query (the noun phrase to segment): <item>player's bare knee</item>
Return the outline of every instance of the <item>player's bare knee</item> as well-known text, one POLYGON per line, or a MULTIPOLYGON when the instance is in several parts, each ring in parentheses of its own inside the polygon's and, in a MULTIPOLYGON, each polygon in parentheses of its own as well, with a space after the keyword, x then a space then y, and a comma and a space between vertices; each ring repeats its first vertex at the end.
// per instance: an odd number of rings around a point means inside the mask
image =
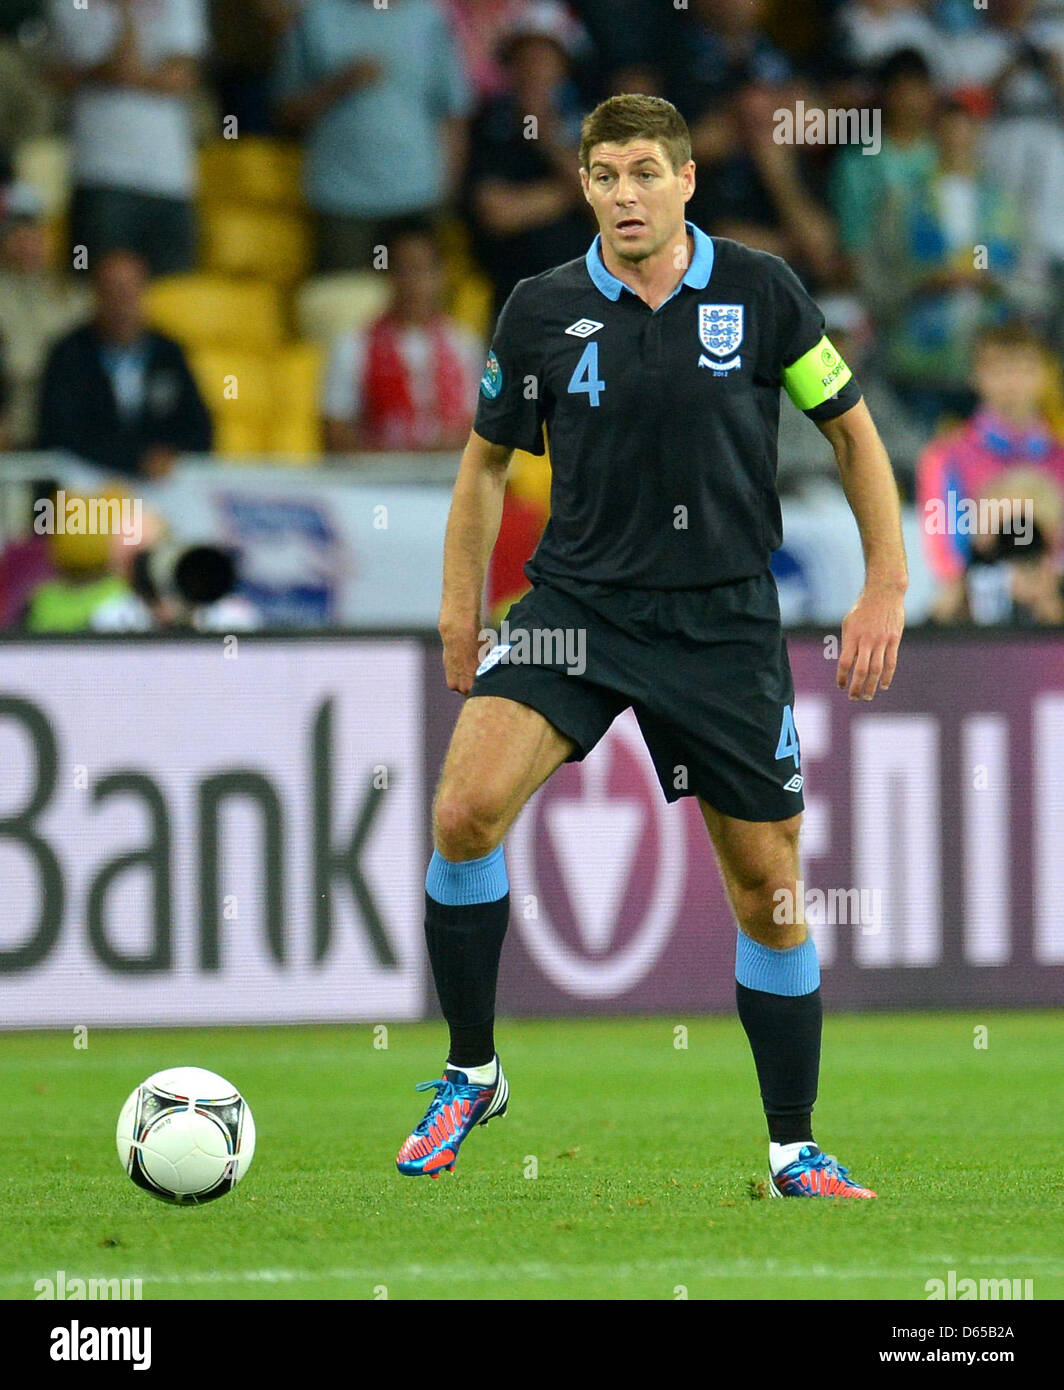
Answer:
POLYGON ((493 851, 501 841, 504 827, 500 810, 486 797, 469 794, 442 793, 437 799, 434 811, 434 837, 436 847, 444 858, 457 862, 483 857, 493 851))
POLYGON ((778 903, 778 897, 781 887, 785 893, 787 888, 775 877, 767 876, 761 879, 748 880, 740 884, 733 884, 732 892, 733 906, 741 924, 750 921, 759 921, 767 919, 771 922, 778 903))
POLYGON ((741 930, 753 939, 774 949, 785 949, 800 943, 805 938, 804 905, 797 900, 798 886, 794 879, 773 874, 766 875, 731 886, 733 907, 741 930))

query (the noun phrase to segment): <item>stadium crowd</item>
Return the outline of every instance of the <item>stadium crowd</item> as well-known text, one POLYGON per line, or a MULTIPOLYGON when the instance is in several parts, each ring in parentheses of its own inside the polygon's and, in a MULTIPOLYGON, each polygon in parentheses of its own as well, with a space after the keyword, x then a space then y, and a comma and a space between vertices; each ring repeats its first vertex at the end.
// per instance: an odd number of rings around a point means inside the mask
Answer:
MULTIPOLYGON (((516 281, 585 252, 595 230, 576 175, 580 119, 604 95, 635 90, 668 97, 690 123, 698 177, 690 218, 707 231, 785 256, 822 305, 831 338, 855 370, 892 458, 902 496, 925 510, 1027 498, 1036 520, 1022 537, 924 525, 927 561, 941 585, 937 621, 1064 622, 1064 0, 691 0, 212 0, 7 0, 0 8, 0 450, 65 449, 132 487, 190 453, 353 468, 364 454, 458 449, 468 431, 492 320, 516 281), (846 144, 808 121, 811 112, 862 112, 846 144)), ((514 597, 548 506, 549 464, 527 455, 516 459, 492 583, 495 605, 514 597)), ((785 401, 781 407, 780 486, 785 492, 831 474, 831 455, 814 427, 785 401)), ((79 584, 77 547, 41 546, 40 583, 65 563, 70 584, 79 584)), ((22 537, 0 559, 0 585, 28 569, 22 537)), ((32 622, 32 591, 0 604, 7 625, 32 622)))

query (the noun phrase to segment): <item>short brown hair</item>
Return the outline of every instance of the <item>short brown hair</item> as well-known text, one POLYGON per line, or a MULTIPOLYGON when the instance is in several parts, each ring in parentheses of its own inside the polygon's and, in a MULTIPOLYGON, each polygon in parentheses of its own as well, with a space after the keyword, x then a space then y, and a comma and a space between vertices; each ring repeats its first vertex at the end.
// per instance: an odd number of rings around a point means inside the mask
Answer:
POLYGON ((974 346, 976 352, 984 348, 1037 351, 1045 354, 1046 346, 1043 340, 1022 321, 1010 320, 985 327, 977 333, 974 346))
POLYGON ((581 133, 580 160, 583 169, 589 169, 590 149, 601 143, 626 143, 637 138, 653 139, 663 147, 674 173, 691 159, 691 141, 688 126, 678 110, 668 101, 660 97, 636 93, 612 96, 601 103, 583 120, 581 133))

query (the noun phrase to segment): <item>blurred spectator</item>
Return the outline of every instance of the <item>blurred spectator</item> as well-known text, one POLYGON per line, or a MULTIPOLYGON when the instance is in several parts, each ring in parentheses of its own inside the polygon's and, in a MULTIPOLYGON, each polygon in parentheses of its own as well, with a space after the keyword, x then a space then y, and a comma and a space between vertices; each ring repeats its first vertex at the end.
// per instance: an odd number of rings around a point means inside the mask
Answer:
POLYGON ((91 299, 86 289, 47 268, 47 238, 40 195, 31 184, 17 183, 0 192, 0 339, 4 346, 4 371, 7 405, 3 418, 4 434, 8 448, 27 449, 34 447, 39 380, 48 350, 54 341, 87 313, 91 299))
POLYGON ((391 302, 386 312, 367 328, 342 334, 333 347, 325 384, 323 407, 326 447, 333 452, 462 449, 468 438, 484 356, 483 346, 466 330, 443 314, 444 271, 439 250, 430 228, 413 224, 396 230, 389 238, 391 302))
POLYGON ((832 217, 814 194, 805 168, 802 151, 776 139, 776 112, 780 107, 780 96, 769 89, 751 85, 739 92, 723 118, 726 144, 722 155, 701 170, 701 180, 691 201, 692 217, 714 233, 784 257, 802 277, 816 284, 835 281, 839 271, 837 234, 832 217))
MULTIPOLYGON (((766 0, 691 0, 689 17, 680 30, 680 40, 672 48, 671 84, 676 92, 676 103, 692 126, 692 147, 702 147, 704 134, 714 135, 712 123, 706 119, 707 133, 699 129, 698 121, 708 113, 716 116, 724 104, 748 86, 783 88, 793 76, 790 60, 764 33, 767 10, 766 0)), ((715 142, 711 138, 703 154, 715 151, 715 142)))
MULTIPOLYGON (((874 353, 874 330, 868 314, 860 300, 853 294, 822 295, 817 302, 825 316, 826 334, 855 375, 888 454, 903 496, 913 498, 917 462, 926 442, 926 435, 916 429, 900 396, 896 393, 877 366, 874 353)), ((785 490, 798 486, 812 476, 825 476, 838 483, 836 462, 819 429, 783 395, 780 407, 779 452, 779 484, 785 490)))
POLYGON ((7 36, 17 36, 21 30, 43 27, 46 9, 46 0, 3 0, 0 10, 0 34, 7 36))
POLYGON ((305 4, 307 0, 209 0, 211 46, 209 73, 220 103, 223 117, 235 117, 239 134, 272 134, 275 128, 270 87, 282 36, 305 4))
POLYGON ((618 95, 632 93, 666 97, 666 84, 664 74, 659 67, 647 64, 634 63, 617 67, 610 72, 606 82, 604 96, 618 95))
POLYGON ((697 172, 696 190, 689 205, 691 219, 711 232, 785 257, 801 275, 814 281, 830 280, 836 269, 836 240, 831 217, 814 196, 804 161, 805 152, 776 139, 776 111, 792 103, 800 89, 794 85, 789 61, 762 31, 766 8, 764 0, 694 0, 671 78, 675 102, 690 122, 697 172))
POLYGON ((87 246, 90 262, 116 247, 133 249, 145 258, 155 275, 191 270, 195 257, 194 209, 195 155, 191 98, 198 78, 198 60, 206 47, 205 0, 95 0, 86 8, 76 8, 66 0, 51 0, 50 13, 57 46, 60 80, 72 90, 72 173, 74 188, 69 216, 72 246, 87 246))
POLYGON ((579 43, 579 32, 560 5, 534 5, 506 32, 499 51, 511 82, 508 94, 490 101, 478 114, 472 130, 468 197, 474 254, 493 284, 496 314, 517 282, 584 254, 593 237, 593 226, 579 180, 579 131, 581 114, 576 93, 570 81, 571 61, 579 43))
POLYGON ((39 499, 53 501, 58 484, 53 478, 28 479, 20 498, 18 488, 8 488, 5 503, 8 533, 0 551, 0 629, 21 626, 30 597, 39 584, 55 575, 48 536, 32 529, 39 499))
POLYGON ((976 8, 972 0, 930 0, 930 11, 936 24, 943 34, 950 37, 963 34, 979 27, 985 22, 986 11, 976 8))
POLYGON ((45 367, 41 391, 38 442, 40 448, 67 450, 114 473, 140 477, 159 477, 167 472, 179 454, 209 452, 212 442, 211 420, 179 344, 147 327, 144 304, 147 270, 145 263, 133 253, 115 250, 97 262, 93 274, 95 318, 61 338, 50 351, 45 367))
POLYGON ((1012 469, 996 475, 980 489, 977 505, 988 508, 987 516, 997 518, 996 525, 972 534, 972 549, 962 575, 944 588, 932 610, 933 621, 1021 626, 1056 625, 1064 623, 1064 569, 1060 556, 1061 519, 1064 512, 1064 490, 1048 477, 1025 469, 1012 469))
POLYGON ((880 320, 887 374, 905 394, 909 409, 930 432, 944 413, 962 415, 971 409, 972 346, 977 334, 989 324, 1003 321, 1031 302, 1032 289, 1021 274, 1023 223, 1021 211, 988 176, 978 157, 979 123, 959 105, 951 104, 939 115, 935 127, 937 146, 936 164, 931 173, 907 189, 891 190, 880 209, 876 239, 863 261, 862 278, 871 307, 880 320))
POLYGON ((992 114, 986 144, 987 167, 1001 194, 1022 208, 1028 228, 1031 254, 1041 263, 1041 274, 1054 281, 1054 293, 1046 295, 1042 318, 1057 349, 1064 348, 1064 64, 1064 28, 1060 16, 1043 18, 1033 0, 996 0, 987 13, 984 24, 950 43, 947 50, 953 89, 970 102, 981 102, 992 114))
POLYGON ((887 60, 879 70, 877 106, 882 107, 882 143, 879 152, 871 157, 853 145, 843 150, 835 160, 829 190, 837 221, 842 251, 851 259, 855 269, 863 255, 875 256, 875 238, 886 198, 906 194, 921 186, 937 165, 937 150, 931 134, 937 103, 936 91, 927 62, 916 50, 903 50, 887 60))
MULTIPOLYGON (((31 593, 25 615, 24 626, 30 633, 66 633, 90 630, 97 611, 130 594, 130 586, 112 568, 112 536, 99 530, 88 534, 66 529, 47 535, 47 547, 54 570, 53 576, 40 582, 31 593)), ((89 500, 74 493, 65 495, 68 502, 89 500)))
POLYGON ((0 453, 10 447, 6 421, 6 417, 8 409, 8 397, 6 357, 6 346, 2 337, 0 337, 0 453))
POLYGON ((1029 114, 1039 108, 1042 114, 1050 113, 1056 101, 1055 87, 1059 90, 1059 57, 1064 31, 1059 14, 1056 18, 1041 15, 1038 0, 996 0, 977 16, 977 22, 955 36, 941 49, 947 84, 953 94, 978 103, 985 111, 998 102, 1014 114, 1022 109, 1029 114))
POLYGON ((973 556, 973 537, 960 525, 959 516, 966 499, 977 499, 989 482, 1006 469, 1034 469, 1057 487, 1064 487, 1064 444, 1051 433, 1040 405, 1046 389, 1047 362, 1039 340, 1021 325, 1004 325, 983 331, 977 343, 973 370, 979 405, 968 422, 929 444, 919 462, 917 500, 928 564, 939 581, 947 586, 944 611, 954 611, 966 565, 973 556))
POLYGON ((476 101, 480 102, 502 94, 507 86, 507 75, 498 55, 498 44, 503 35, 528 7, 529 0, 444 0, 450 24, 460 46, 465 69, 476 101))
POLYGON ((43 52, 46 29, 43 20, 44 0, 5 0, 0 6, 0 161, 6 163, 21 143, 48 132, 54 124, 56 103, 54 94, 43 69, 43 52))
POLYGON ((1016 544, 1014 537, 997 537, 994 557, 1002 557, 1009 566, 1010 621, 1016 626, 1064 625, 1064 572, 1059 553, 1061 512, 1064 507, 1064 492, 1044 479, 1023 491, 1027 485, 1016 475, 1007 474, 988 492, 992 500, 1028 495, 1033 499, 1036 522, 1031 544, 1024 546, 1016 544))
POLYGON ((676 7, 653 5, 641 0, 573 0, 572 6, 588 30, 598 59, 598 67, 606 95, 631 91, 665 96, 663 68, 673 25, 679 17, 676 7))
POLYGON ((469 92, 455 40, 435 0, 394 0, 383 10, 369 0, 309 0, 284 37, 275 88, 282 122, 306 137, 304 178, 307 200, 317 219, 317 262, 319 271, 368 269, 386 218, 438 210, 457 188, 464 166, 469 92))
POLYGON ((836 22, 839 27, 843 53, 850 66, 865 72, 873 72, 898 51, 908 49, 918 51, 932 71, 936 72, 944 44, 944 35, 928 15, 918 0, 848 0, 836 11, 836 22))

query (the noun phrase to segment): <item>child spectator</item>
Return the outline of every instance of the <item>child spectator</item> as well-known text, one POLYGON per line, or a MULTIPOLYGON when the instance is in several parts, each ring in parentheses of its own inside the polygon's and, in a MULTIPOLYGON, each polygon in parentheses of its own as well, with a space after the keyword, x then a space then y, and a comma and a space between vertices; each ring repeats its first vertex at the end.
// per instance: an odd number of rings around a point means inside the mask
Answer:
POLYGON ((1047 363, 1040 341, 1021 325, 1004 325, 985 330, 976 342, 974 380, 978 398, 977 410, 966 423, 932 442, 923 453, 918 466, 917 501, 928 563, 938 580, 948 588, 961 580, 977 541, 961 518, 965 502, 977 501, 996 476, 1008 469, 1034 469, 1056 486, 1064 489, 1064 443, 1050 431, 1041 404, 1046 389, 1047 363))

